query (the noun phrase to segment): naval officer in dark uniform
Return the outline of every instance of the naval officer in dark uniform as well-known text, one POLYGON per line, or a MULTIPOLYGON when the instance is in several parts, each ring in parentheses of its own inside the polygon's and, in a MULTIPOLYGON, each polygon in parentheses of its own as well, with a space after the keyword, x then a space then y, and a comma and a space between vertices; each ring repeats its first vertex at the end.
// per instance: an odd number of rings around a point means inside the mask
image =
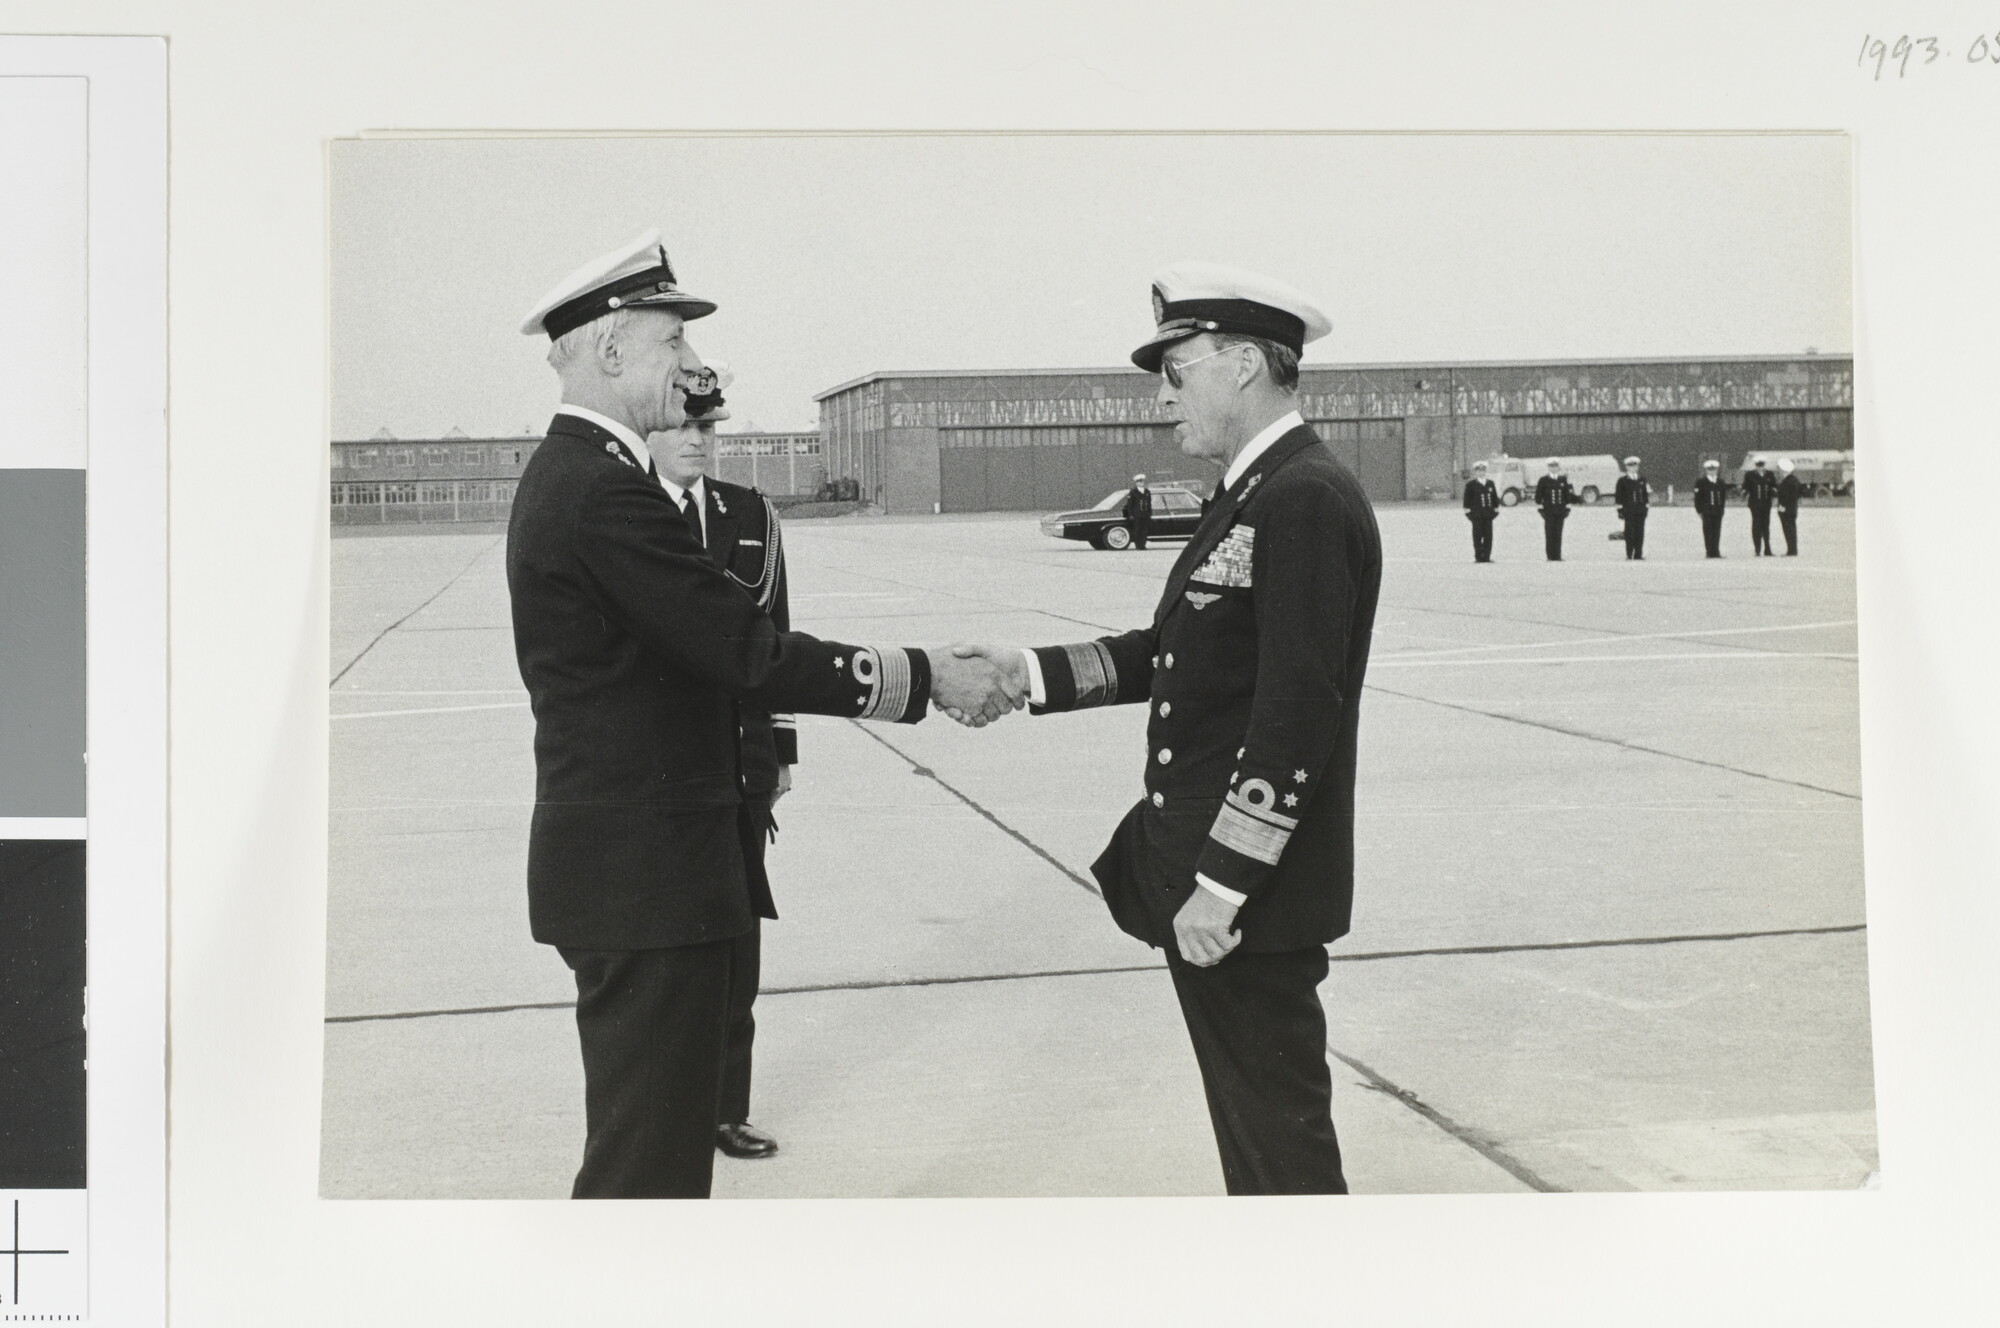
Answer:
MULTIPOLYGON (((690 382, 685 407, 687 422, 680 428, 650 435, 647 444, 657 478, 718 567, 768 612, 779 632, 789 631, 788 586, 780 525, 775 507, 760 491, 716 479, 716 425, 731 418, 723 393, 734 378, 726 364, 712 360, 690 382)), ((717 1150, 737 1158, 760 1159, 779 1151, 775 1137, 749 1123, 757 983, 760 961, 760 928, 755 920, 744 948, 746 981, 732 984, 727 1053, 719 1109, 717 1150)), ((775 804, 791 788, 798 757, 796 716, 743 703, 738 709, 745 799, 752 816, 765 819, 771 839, 776 836, 775 804)), ((745 846, 762 863, 766 841, 761 835, 745 846)))
POLYGON ((536 796, 526 865, 532 935, 557 948, 578 983, 576 1015, 585 1076, 587 1139, 572 1197, 707 1197, 711 1188, 732 1005, 753 979, 756 920, 776 915, 758 847, 769 821, 748 791, 740 714, 744 706, 914 723, 928 698, 981 722, 1014 707, 994 675, 959 673, 951 653, 851 646, 780 630, 768 611, 715 562, 647 466, 646 435, 684 424, 687 379, 703 367, 684 336, 685 322, 714 312, 715 304, 680 290, 656 230, 567 276, 530 311, 521 331, 550 337, 549 361, 561 377, 562 405, 519 481, 509 525, 506 562, 517 660, 535 718, 536 796))
POLYGON ((1787 545, 1785 556, 1797 556, 1798 546, 1797 515, 1804 487, 1795 474, 1795 464, 1791 458, 1781 458, 1777 464, 1781 474, 1776 491, 1779 518, 1783 535, 1787 545))
POLYGON ((1615 485, 1616 510, 1623 523, 1623 533, 1627 560, 1643 560, 1645 529, 1650 503, 1649 486, 1641 474, 1641 458, 1630 456, 1624 460, 1624 472, 1615 485))
POLYGON ((1348 1190, 1331 1115, 1325 1017, 1316 989, 1328 972, 1327 944, 1349 931, 1354 873, 1353 827, 1358 714, 1382 569, 1380 534, 1359 483, 1299 415, 1297 362, 1304 345, 1330 330, 1325 315, 1293 288, 1238 268, 1189 262, 1160 272, 1153 286, 1157 332, 1131 359, 1164 377, 1158 400, 1178 417, 1181 449, 1225 468, 1219 491, 1169 575, 1150 626, 1078 644, 1017 653, 981 648, 1018 661, 1038 713, 1140 703, 1149 707, 1144 791, 1091 869, 1119 927, 1165 954, 1200 1070, 1229 1194, 1344 1193, 1348 1190))
POLYGON ((1475 563, 1491 562, 1493 524, 1501 505, 1496 486, 1488 476, 1488 464, 1481 461, 1474 464, 1472 477, 1468 480, 1463 493, 1464 511, 1471 525, 1475 563))
POLYGON ((1580 501, 1567 476, 1562 473, 1560 462, 1552 457, 1547 460, 1547 473, 1536 482, 1535 498, 1545 527, 1545 550, 1547 561, 1562 561, 1563 530, 1569 507, 1580 501))
POLYGON ((1703 474, 1695 485, 1694 506, 1701 520, 1706 557, 1712 559, 1721 558, 1721 532, 1729 485, 1720 479, 1720 469, 1718 460, 1711 459, 1703 462, 1703 474))
POLYGON ((1753 459, 1752 467, 1743 477, 1744 500, 1750 511, 1753 546, 1753 556, 1771 556, 1773 552, 1771 537, 1771 510, 1777 495, 1778 479, 1767 467, 1765 457, 1759 456, 1753 459))
POLYGON ((1127 524, 1134 548, 1144 551, 1148 539, 1153 507, 1152 497, 1147 487, 1146 476, 1142 473, 1134 476, 1131 489, 1123 505, 1121 513, 1127 524))

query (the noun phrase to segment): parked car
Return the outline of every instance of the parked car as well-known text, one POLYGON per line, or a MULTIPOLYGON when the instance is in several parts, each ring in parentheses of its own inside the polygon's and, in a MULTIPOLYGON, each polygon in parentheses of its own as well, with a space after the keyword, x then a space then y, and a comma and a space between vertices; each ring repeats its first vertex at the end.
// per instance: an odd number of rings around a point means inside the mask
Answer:
MULTIPOLYGON (((1581 502, 1591 504, 1612 498, 1622 470, 1618 460, 1608 454, 1556 456, 1581 502)), ((1532 502, 1536 483, 1546 472, 1547 457, 1517 458, 1500 455, 1487 458, 1488 476, 1496 485, 1502 505, 1511 507, 1525 500, 1532 502)))
MULTIPOLYGON (((1057 538, 1088 541, 1096 549, 1124 550, 1132 545, 1132 535, 1121 510, 1129 490, 1120 488, 1089 509, 1059 513, 1042 518, 1039 526, 1044 534, 1057 538)), ((1153 508, 1148 540, 1185 540, 1192 535, 1201 517, 1201 498, 1187 488, 1163 485, 1152 488, 1153 508)))

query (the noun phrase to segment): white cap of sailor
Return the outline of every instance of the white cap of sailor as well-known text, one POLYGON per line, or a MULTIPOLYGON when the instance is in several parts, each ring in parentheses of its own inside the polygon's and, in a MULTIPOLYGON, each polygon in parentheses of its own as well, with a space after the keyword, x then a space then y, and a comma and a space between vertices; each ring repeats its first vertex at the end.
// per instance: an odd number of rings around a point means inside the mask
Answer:
POLYGON ((1313 301, 1295 288, 1247 269, 1208 262, 1182 262, 1160 270, 1152 280, 1152 299, 1156 330, 1153 336, 1130 355, 1133 363, 1146 372, 1158 373, 1166 347, 1205 332, 1221 332, 1265 338, 1302 354, 1304 346, 1329 334, 1331 322, 1313 301))
POLYGON ((732 418, 724 403, 723 391, 733 383, 734 374, 727 362, 719 359, 707 359, 704 367, 689 379, 685 407, 688 423, 697 425, 711 424, 732 418))
POLYGON ((544 294, 524 320, 520 330, 525 335, 547 335, 553 340, 616 309, 637 306, 663 308, 689 321, 716 312, 716 303, 679 290, 658 229, 650 227, 625 246, 584 263, 544 294))

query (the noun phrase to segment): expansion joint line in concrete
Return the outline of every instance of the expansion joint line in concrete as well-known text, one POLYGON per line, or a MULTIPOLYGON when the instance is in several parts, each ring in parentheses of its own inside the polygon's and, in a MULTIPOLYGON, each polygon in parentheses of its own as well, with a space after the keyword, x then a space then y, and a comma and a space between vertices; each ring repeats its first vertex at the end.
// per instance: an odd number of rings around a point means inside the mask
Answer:
POLYGON ((1393 1099, 1476 1152, 1533 1190, 1545 1193, 1561 1193, 1563 1188, 1544 1179, 1513 1157, 1497 1141, 1454 1120, 1424 1101, 1413 1091, 1401 1087, 1359 1060, 1345 1054, 1329 1044, 1327 1052, 1363 1077, 1367 1087, 1393 1099))
POLYGON ((910 765, 913 773, 929 779, 1074 883, 1093 895, 1101 897, 1101 893, 1095 883, 1080 875, 1024 834, 1007 823, 970 796, 943 779, 933 770, 924 766, 861 722, 849 720, 863 734, 883 746, 910 765))
MULTIPOLYGON (((1725 933, 1704 933, 1572 941, 1557 941, 1332 954, 1328 957, 1333 964, 1433 957, 1491 956, 1503 954, 1683 944, 1846 934, 1866 931, 1865 923, 1725 933)), ((769 996, 891 989, 1166 971, 1163 962, 1141 964, 1002 973, 864 980, 760 988, 759 996, 769 996)), ((566 1010, 574 1008, 574 1000, 564 1000, 379 1013, 326 1016, 324 1024, 364 1023, 438 1017, 495 1014, 537 1010, 566 1010)))
POLYGON ((1859 794, 1768 774, 1553 723, 1531 719, 1391 689, 1370 682, 1364 684, 1364 689, 1390 696, 1555 733, 1574 738, 1717 770, 1859 802, 1859 794))
POLYGON ((418 605, 386 627, 373 638, 330 679, 329 687, 336 684, 380 642, 438 599, 460 580, 489 553, 505 539, 503 534, 483 548, 443 585, 418 605))

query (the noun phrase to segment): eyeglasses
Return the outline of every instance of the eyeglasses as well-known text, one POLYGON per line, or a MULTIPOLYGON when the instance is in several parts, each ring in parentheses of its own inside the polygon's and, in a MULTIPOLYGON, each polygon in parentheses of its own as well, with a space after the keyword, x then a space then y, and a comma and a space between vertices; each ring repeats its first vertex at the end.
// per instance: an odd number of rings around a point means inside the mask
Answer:
POLYGON ((1232 346, 1226 346, 1207 354, 1187 361, 1177 362, 1162 357, 1161 371, 1166 380, 1172 387, 1179 389, 1184 385, 1181 375, 1186 368, 1236 348, 1232 346))

